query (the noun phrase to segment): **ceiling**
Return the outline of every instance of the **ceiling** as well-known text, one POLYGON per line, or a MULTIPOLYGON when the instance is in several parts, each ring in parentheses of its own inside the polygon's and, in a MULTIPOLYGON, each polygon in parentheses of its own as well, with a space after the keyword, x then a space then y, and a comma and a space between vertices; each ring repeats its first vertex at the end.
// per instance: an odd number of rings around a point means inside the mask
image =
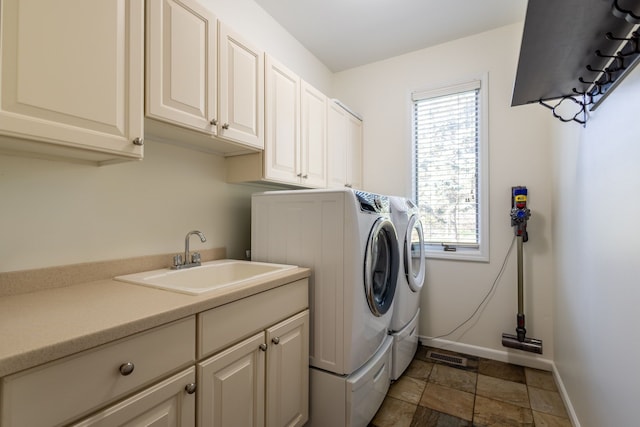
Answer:
POLYGON ((328 67, 331 71, 336 72, 377 61, 524 20, 527 1, 522 0, 254 0, 268 13, 328 67))

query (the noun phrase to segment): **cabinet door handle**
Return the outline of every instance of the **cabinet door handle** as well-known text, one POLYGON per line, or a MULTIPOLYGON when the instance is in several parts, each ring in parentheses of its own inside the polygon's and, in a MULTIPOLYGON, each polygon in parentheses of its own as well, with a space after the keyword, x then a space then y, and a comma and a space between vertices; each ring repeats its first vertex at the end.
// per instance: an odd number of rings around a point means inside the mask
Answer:
POLYGON ((191 394, 195 393, 197 387, 195 383, 190 383, 185 386, 185 390, 187 394, 191 394))
POLYGON ((308 174, 306 174, 302 176, 303 179, 307 179, 308 178, 308 174))
POLYGON ((132 140, 132 143, 137 146, 143 146, 144 144, 144 139, 140 137, 137 137, 132 140))
POLYGON ((134 370, 135 367, 133 363, 129 362, 127 362, 119 366, 119 371, 123 376, 127 376, 131 374, 134 370))
POLYGON ((259 345, 259 349, 262 351, 266 351, 267 349, 267 345, 264 343, 263 343, 259 345))
POLYGON ((272 337, 272 341, 275 345, 279 344, 280 340, 280 338, 278 337, 274 337, 273 339, 272 337))
POLYGON ((217 119, 214 118, 210 120, 210 124, 214 126, 216 126, 218 123, 217 119))
POLYGON ((230 126, 228 123, 224 123, 222 126, 222 129, 226 129, 225 130, 229 129, 229 125, 230 126))
POLYGON ((302 173, 299 173, 295 176, 299 177, 302 177, 302 173))

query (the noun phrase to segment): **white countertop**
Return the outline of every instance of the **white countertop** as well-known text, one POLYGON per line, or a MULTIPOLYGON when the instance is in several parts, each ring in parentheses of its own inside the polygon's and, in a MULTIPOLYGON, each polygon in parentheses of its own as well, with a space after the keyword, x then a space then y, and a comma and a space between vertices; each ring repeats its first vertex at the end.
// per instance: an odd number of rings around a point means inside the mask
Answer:
POLYGON ((111 280, 103 280, 21 294, 0 297, 0 377, 26 369, 194 314, 310 276, 310 270, 306 268, 297 268, 282 273, 267 280, 253 280, 241 285, 212 291, 199 296, 194 296, 111 280))

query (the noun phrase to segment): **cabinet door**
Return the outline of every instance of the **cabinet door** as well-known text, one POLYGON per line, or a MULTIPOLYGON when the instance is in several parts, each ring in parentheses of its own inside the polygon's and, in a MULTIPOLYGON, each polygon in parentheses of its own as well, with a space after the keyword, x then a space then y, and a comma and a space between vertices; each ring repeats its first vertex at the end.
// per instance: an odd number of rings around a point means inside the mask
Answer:
POLYGON ((264 53, 250 44, 224 24, 219 23, 219 93, 219 106, 218 135, 223 138, 253 146, 260 149, 264 149, 264 53))
POLYGON ((344 187, 348 183, 347 175, 348 147, 347 112, 341 107, 334 102, 330 102, 328 110, 328 186, 336 188, 344 187))
POLYGON ((160 0, 147 2, 147 47, 146 112, 147 116, 208 133, 215 133, 216 127, 212 123, 216 118, 216 52, 217 20, 213 14, 194 0, 160 0))
POLYGON ((2 73, 0 84, 0 134, 24 139, 5 139, 2 145, 9 149, 80 158, 101 162, 122 158, 141 158, 143 153, 139 140, 133 143, 134 139, 143 137, 143 66, 144 44, 144 0, 119 1, 105 0, 88 1, 82 0, 3 0, 0 29, 2 44, 0 57, 2 73), (45 142, 35 144, 31 141, 45 142))
POLYGON ((264 175, 265 179, 294 183, 299 183, 301 179, 300 156, 300 78, 268 55, 266 59, 265 112, 265 140, 264 163, 264 175))
POLYGON ((301 109, 302 113, 301 134, 302 184, 306 186, 322 188, 327 187, 327 100, 325 95, 307 83, 302 81, 301 109))
POLYGON ((267 330, 267 342, 269 346, 267 357, 267 388, 266 405, 267 427, 291 427, 304 425, 308 419, 309 397, 309 313, 307 309, 306 311, 288 319, 272 327, 267 330))
POLYGON ((265 334, 261 332, 224 351, 198 364, 198 425, 211 427, 264 426, 265 351, 260 346, 265 344, 265 334))
POLYGON ((195 383, 195 368, 192 367, 157 384, 129 398, 118 404, 99 412, 93 416, 73 425, 75 427, 103 427, 110 426, 133 427, 149 426, 156 427, 184 427, 195 426, 195 388, 191 388, 195 383))
POLYGON ((348 142, 347 149, 346 164, 347 168, 346 173, 346 183, 348 187, 360 189, 362 188, 362 152, 363 148, 362 129, 362 121, 348 113, 346 114, 347 122, 347 136, 348 142))

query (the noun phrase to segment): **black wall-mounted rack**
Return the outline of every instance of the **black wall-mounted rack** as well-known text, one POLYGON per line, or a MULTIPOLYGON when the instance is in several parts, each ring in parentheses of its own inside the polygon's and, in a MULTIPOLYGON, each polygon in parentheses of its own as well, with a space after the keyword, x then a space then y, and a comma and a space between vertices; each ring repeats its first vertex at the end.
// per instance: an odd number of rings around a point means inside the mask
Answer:
POLYGON ((512 102, 512 106, 534 103, 538 103, 550 109, 555 117, 564 122, 577 122, 584 125, 587 120, 587 109, 595 110, 607 96, 640 61, 640 32, 637 27, 640 22, 640 0, 529 0, 512 102), (564 111, 567 103, 574 107, 568 115, 564 111))

